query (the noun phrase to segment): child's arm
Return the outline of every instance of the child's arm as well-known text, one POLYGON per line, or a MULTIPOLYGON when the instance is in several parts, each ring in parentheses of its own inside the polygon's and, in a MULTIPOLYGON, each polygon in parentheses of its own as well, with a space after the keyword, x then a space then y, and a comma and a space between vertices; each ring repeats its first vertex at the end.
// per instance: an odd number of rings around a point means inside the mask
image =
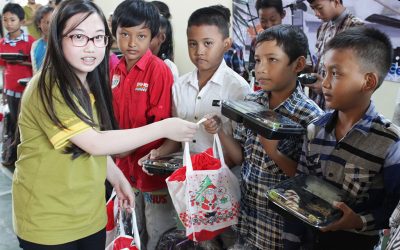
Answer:
POLYGON ((236 166, 240 166, 243 161, 243 154, 242 149, 239 142, 234 139, 233 137, 226 134, 221 127, 221 119, 217 116, 211 116, 213 117, 208 116, 206 121, 203 124, 207 133, 214 134, 218 133, 219 138, 221 142, 225 159, 226 164, 231 167, 236 166))
POLYGON ((122 130, 98 131, 93 129, 89 129, 70 138, 70 141, 86 152, 92 155, 111 155, 129 151, 161 138, 168 138, 177 141, 190 141, 193 137, 198 127, 196 124, 176 118, 169 118, 156 123, 153 123, 139 128, 122 130))
POLYGON ((130 184, 121 171, 116 165, 110 156, 108 156, 107 159, 107 180, 111 183, 115 190, 119 200, 121 202, 120 205, 122 205, 126 208, 134 208, 134 194, 133 192, 130 184))
POLYGON ((264 150, 271 160, 273 160, 278 167, 287 175, 289 176, 293 176, 296 174, 297 162, 296 162, 280 152, 277 147, 279 142, 279 140, 270 140, 258 135, 260 142, 263 146, 264 150))

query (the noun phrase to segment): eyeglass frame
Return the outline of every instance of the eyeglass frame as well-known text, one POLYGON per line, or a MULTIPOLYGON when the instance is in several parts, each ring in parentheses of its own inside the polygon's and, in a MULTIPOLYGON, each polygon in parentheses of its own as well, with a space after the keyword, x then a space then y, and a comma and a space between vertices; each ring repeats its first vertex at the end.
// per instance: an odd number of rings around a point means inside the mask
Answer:
POLYGON ((88 41, 92 41, 95 47, 99 48, 103 48, 107 47, 107 46, 109 42, 109 37, 111 36, 105 35, 98 35, 91 37, 88 36, 83 34, 72 34, 70 35, 65 35, 64 37, 70 38, 73 46, 78 47, 85 47, 90 42, 88 41), (87 39, 85 44, 80 46, 75 45, 73 41, 73 37, 79 35, 85 37, 87 39), (94 38, 98 36, 103 36, 105 40, 106 41, 104 46, 100 47, 96 45, 94 38))

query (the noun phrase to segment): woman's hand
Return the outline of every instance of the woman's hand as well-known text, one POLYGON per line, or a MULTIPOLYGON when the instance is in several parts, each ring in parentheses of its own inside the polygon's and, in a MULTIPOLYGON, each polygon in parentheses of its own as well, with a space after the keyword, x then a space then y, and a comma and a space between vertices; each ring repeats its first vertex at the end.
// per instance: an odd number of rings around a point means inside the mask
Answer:
POLYGON ((176 141, 184 142, 188 142, 192 140, 192 139, 196 133, 198 128, 198 125, 194 123, 180 119, 181 118, 169 118, 161 121, 162 125, 162 128, 166 138, 176 141))

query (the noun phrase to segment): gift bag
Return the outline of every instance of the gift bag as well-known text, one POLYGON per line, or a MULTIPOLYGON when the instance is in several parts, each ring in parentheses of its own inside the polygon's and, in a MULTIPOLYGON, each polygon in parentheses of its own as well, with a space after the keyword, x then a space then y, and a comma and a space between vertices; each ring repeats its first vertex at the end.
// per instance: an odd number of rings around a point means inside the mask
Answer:
POLYGON ((211 239, 218 235, 226 228, 237 223, 239 211, 240 189, 238 180, 225 164, 221 145, 218 136, 215 134, 213 150, 210 149, 200 154, 190 157, 189 144, 185 142, 183 161, 184 167, 175 171, 166 181, 174 206, 178 213, 179 217, 186 229, 186 234, 191 240, 198 241, 202 241, 211 239), (193 165, 194 161, 197 164, 193 165))
POLYGON ((137 224, 135 212, 127 212, 124 208, 119 208, 118 211, 117 229, 116 236, 106 247, 105 250, 140 250, 140 239, 137 224))

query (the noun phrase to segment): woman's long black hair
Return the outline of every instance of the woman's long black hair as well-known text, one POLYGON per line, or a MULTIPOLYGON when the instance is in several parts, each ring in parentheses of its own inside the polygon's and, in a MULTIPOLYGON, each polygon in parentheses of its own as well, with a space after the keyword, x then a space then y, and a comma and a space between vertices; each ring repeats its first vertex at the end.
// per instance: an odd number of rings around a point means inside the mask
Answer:
MULTIPOLYGON (((40 96, 42 100, 47 114, 55 125, 63 129, 67 129, 55 112, 54 104, 57 100, 54 99, 54 90, 58 88, 67 106, 85 123, 93 127, 98 127, 102 130, 109 130, 118 128, 114 116, 112 102, 112 96, 109 81, 109 54, 112 42, 112 35, 108 28, 106 19, 100 8, 91 1, 87 0, 67 0, 61 2, 54 14, 50 28, 48 46, 41 73, 38 85, 40 96), (105 56, 103 60, 93 71, 88 73, 87 77, 87 81, 89 88, 95 99, 95 106, 97 111, 98 125, 94 119, 89 94, 84 85, 79 79, 75 73, 72 67, 67 61, 64 56, 62 45, 63 36, 70 31, 64 31, 67 21, 73 16, 81 13, 85 14, 82 19, 73 29, 88 17, 93 14, 98 14, 104 23, 105 33, 109 38, 110 41, 105 49, 105 56)), ((64 152, 72 154, 73 159, 85 153, 84 151, 75 145, 70 146, 64 152)))

